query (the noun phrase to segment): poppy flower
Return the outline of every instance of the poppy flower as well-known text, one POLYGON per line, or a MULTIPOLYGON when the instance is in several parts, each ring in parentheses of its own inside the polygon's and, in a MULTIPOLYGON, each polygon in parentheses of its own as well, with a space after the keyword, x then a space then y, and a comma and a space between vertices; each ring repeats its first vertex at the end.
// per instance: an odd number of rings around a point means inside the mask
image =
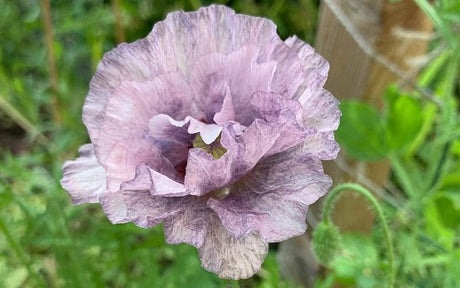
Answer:
POLYGON ((198 249, 203 267, 223 278, 239 279, 250 277, 258 271, 268 251, 268 243, 277 242, 305 233, 306 208, 327 192, 332 182, 323 171, 321 161, 335 159, 339 149, 333 134, 339 123, 340 113, 337 100, 323 88, 329 67, 326 60, 314 52, 313 48, 295 37, 282 41, 277 34, 275 24, 267 19, 237 14, 228 7, 212 5, 194 12, 174 12, 155 25, 148 37, 128 44, 124 43, 104 55, 93 77, 83 110, 83 121, 87 128, 92 144, 82 145, 78 159, 64 163, 62 185, 70 194, 74 204, 99 202, 111 223, 131 222, 145 229, 162 223, 166 241, 171 244, 188 243, 198 249))

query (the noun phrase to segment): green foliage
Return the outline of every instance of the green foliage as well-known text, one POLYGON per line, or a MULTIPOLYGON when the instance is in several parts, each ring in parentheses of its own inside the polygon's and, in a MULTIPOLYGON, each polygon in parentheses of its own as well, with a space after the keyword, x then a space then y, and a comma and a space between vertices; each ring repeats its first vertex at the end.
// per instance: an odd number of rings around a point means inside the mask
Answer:
MULTIPOLYGON (((250 279, 242 281, 224 281, 202 269, 196 249, 187 245, 172 246, 165 243, 161 227, 142 229, 131 224, 111 225, 98 205, 71 206, 69 197, 59 184, 63 160, 74 158, 79 145, 88 142, 88 136, 81 120, 81 111, 91 77, 104 53, 116 46, 115 19, 110 0, 50 0, 54 35, 54 51, 58 84, 57 91, 53 91, 50 79, 51 67, 48 62, 40 1, 20 0, 16 1, 0 0, 0 108, 0 223, 0 287, 236 287, 295 287, 281 278, 274 252, 270 252, 259 274, 250 279), (59 108, 54 112, 52 97, 57 97, 59 108), (60 119, 56 122, 53 116, 56 112, 60 119)), ((121 0, 122 28, 129 43, 147 35, 157 21, 164 19, 167 13, 178 9, 191 10, 214 3, 227 4, 239 12, 270 17, 278 26, 280 35, 285 38, 294 34, 312 43, 316 23, 318 0, 280 1, 271 0, 258 2, 241 0, 233 1, 186 0, 171 1, 121 0)))
MULTIPOLYGON (((91 77, 103 54, 116 46, 115 19, 110 0, 53 0, 51 4, 58 89, 54 93, 51 86, 40 1, 18 0, 0 0, 0 118, 0 278, 0 287, 296 287, 281 278, 276 261, 276 248, 270 251, 260 273, 251 279, 243 281, 224 281, 201 269, 196 249, 187 245, 167 246, 160 228, 141 229, 131 224, 111 225, 98 205, 71 206, 69 198, 58 183, 63 161, 74 157, 78 147, 89 140, 81 119, 81 110, 91 77), (52 95, 58 99, 58 111, 53 110, 52 95), (61 120, 52 119, 55 111, 61 120)), ((385 110, 381 113, 372 107, 357 101, 344 101, 341 105, 343 116, 337 138, 346 152, 356 159, 370 161, 385 159, 391 162, 392 175, 390 179, 401 195, 383 196, 382 203, 393 235, 397 269, 395 287, 460 287, 458 268, 460 261, 460 148, 459 86, 460 40, 459 34, 460 6, 458 0, 440 0, 436 1, 416 0, 421 8, 427 13, 437 29, 437 35, 430 44, 430 51, 441 51, 422 70, 417 81, 419 85, 434 95, 435 101, 426 100, 419 92, 408 92, 397 86, 388 87, 385 97, 385 110)), ((274 21, 282 38, 295 34, 310 43, 314 41, 319 0, 217 0, 154 0, 121 0, 122 26, 128 42, 145 37, 155 22, 162 20, 168 12, 178 9, 191 10, 213 3, 227 4, 239 12, 267 17, 274 21)), ((331 287, 334 282, 357 287, 382 287, 383 271, 387 270, 386 248, 378 244, 383 242, 381 224, 376 224, 372 236, 344 234, 340 241, 334 240, 337 231, 321 225, 315 233, 317 238, 324 234, 315 249, 329 269, 325 278, 316 280, 315 288, 331 287)))
MULTIPOLYGON (((384 96, 385 108, 381 114, 370 105, 357 101, 344 101, 341 105, 343 115, 337 138, 347 154, 358 160, 369 161, 384 159, 390 162, 392 174, 390 180, 394 185, 385 187, 382 199, 393 236, 397 269, 395 287, 460 287, 459 265, 460 243, 460 128, 459 102, 460 40, 458 30, 460 7, 457 1, 446 0, 436 1, 433 6, 429 0, 416 1, 432 20, 440 35, 430 43, 431 49, 439 52, 422 70, 417 81, 419 86, 433 95, 430 100, 419 92, 406 92, 402 87, 392 86, 388 88, 384 96)), ((376 243, 381 243, 381 225, 375 225, 373 233, 374 237, 373 241, 354 235, 345 234, 341 243, 341 251, 329 265, 332 277, 343 285, 352 285, 358 287, 382 287, 377 280, 385 265, 380 256, 387 251, 376 243)), ((327 277, 324 282, 331 280, 327 277)))
POLYGON ((383 115, 370 105, 362 102, 352 100, 341 103, 340 108, 343 114, 341 120, 341 124, 337 132, 337 139, 345 148, 347 153, 357 159, 371 161, 381 159, 392 153, 399 153, 412 143, 422 127, 423 121, 423 114, 421 106, 416 99, 400 92, 395 85, 388 88, 385 94, 386 109, 383 115))

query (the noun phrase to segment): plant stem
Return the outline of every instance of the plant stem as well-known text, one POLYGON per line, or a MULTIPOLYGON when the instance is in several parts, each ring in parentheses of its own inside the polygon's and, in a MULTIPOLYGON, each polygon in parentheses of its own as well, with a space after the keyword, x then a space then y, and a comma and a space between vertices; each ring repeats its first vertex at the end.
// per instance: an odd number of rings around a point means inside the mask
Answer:
POLYGON ((115 19, 115 34, 117 42, 117 43, 121 43, 126 42, 125 34, 123 29, 122 22, 122 16, 121 5, 120 0, 112 0, 111 3, 112 9, 115 19))
POLYGON ((54 121, 59 124, 61 122, 60 105, 58 97, 58 75, 57 71, 54 44, 54 36, 52 20, 51 15, 51 9, 50 0, 41 0, 42 19, 42 23, 45 35, 45 41, 47 52, 48 67, 50 76, 51 96, 51 103, 54 121))
POLYGON ((10 246, 14 251, 19 259, 26 268, 28 271, 30 276, 35 279, 36 283, 39 287, 45 287, 47 286, 43 279, 40 276, 32 267, 30 262, 27 258, 26 253, 16 241, 13 237, 7 226, 4 221, 0 217, 0 230, 4 234, 6 239, 10 246))
POLYGON ((324 204, 323 217, 324 221, 328 222, 332 222, 332 211, 335 201, 339 195, 343 192, 350 190, 356 191, 367 199, 372 205, 374 209, 377 213, 377 217, 378 217, 382 224, 383 229, 386 243, 388 251, 389 273, 388 278, 389 287, 394 287, 394 262, 393 247, 390 232, 382 209, 380 205, 374 196, 368 190, 361 186, 357 184, 351 183, 346 183, 338 186, 333 189, 329 194, 326 199, 324 204))

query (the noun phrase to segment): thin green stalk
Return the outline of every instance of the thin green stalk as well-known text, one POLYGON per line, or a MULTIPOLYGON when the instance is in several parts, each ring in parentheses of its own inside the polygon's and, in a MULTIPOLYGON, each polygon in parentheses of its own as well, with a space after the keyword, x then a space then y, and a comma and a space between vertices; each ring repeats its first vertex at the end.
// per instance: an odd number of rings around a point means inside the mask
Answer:
POLYGON ((35 280, 36 284, 40 287, 47 287, 46 283, 44 281, 40 275, 32 268, 31 264, 27 258, 26 253, 13 237, 7 226, 4 221, 0 217, 0 230, 4 234, 7 241, 16 254, 18 258, 26 268, 28 271, 30 276, 35 280))
POLYGON ((413 183, 410 178, 410 175, 399 158, 395 155, 389 155, 389 158, 392 165, 392 167, 396 173, 396 176, 400 182, 410 199, 414 199, 417 195, 413 183))
POLYGON ((0 95, 0 110, 4 111, 7 115, 31 136, 36 136, 39 132, 39 130, 26 118, 17 110, 5 99, 4 99, 2 95, 0 95))
POLYGON ((43 135, 37 127, 33 124, 14 107, 0 94, 0 109, 7 115, 27 133, 32 139, 36 139, 39 143, 44 144, 48 142, 47 138, 43 135))
POLYGON ((431 20, 433 23, 444 36, 448 41, 451 46, 451 47, 455 47, 457 43, 456 44, 455 38, 450 29, 442 19, 437 12, 433 6, 426 0, 415 0, 415 1, 418 5, 431 20))
POLYGON ((117 43, 121 43, 126 42, 125 32, 124 31, 122 23, 122 15, 121 0, 113 0, 111 1, 112 9, 115 19, 115 34, 117 42, 117 43))
POLYGON ((389 269, 388 282, 390 288, 394 286, 394 260, 393 247, 390 232, 382 209, 380 205, 374 196, 368 190, 361 186, 357 184, 351 183, 346 183, 338 186, 333 189, 328 195, 326 199, 324 204, 323 217, 324 221, 332 223, 332 213, 335 201, 339 195, 343 192, 350 190, 356 191, 367 199, 372 205, 382 225, 386 242, 388 255, 389 269))
POLYGON ((41 3, 42 25, 44 31, 45 43, 47 51, 47 56, 51 90, 51 106, 54 120, 56 124, 60 124, 62 119, 61 118, 61 110, 59 98, 59 86, 57 66, 56 63, 55 42, 52 19, 52 13, 50 0, 42 0, 41 3))

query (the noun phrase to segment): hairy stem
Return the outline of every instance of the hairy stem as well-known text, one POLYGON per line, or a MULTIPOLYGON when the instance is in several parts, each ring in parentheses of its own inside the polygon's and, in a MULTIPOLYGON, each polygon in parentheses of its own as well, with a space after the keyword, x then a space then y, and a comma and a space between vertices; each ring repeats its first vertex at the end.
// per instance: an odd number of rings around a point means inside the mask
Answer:
POLYGON ((390 232, 382 209, 380 205, 376 199, 368 190, 361 186, 357 184, 351 183, 346 183, 338 186, 333 189, 329 194, 326 199, 324 204, 323 217, 324 221, 328 222, 332 222, 332 214, 335 201, 339 195, 346 191, 352 190, 360 194, 366 198, 372 205, 379 219, 382 224, 383 229, 386 243, 387 247, 389 267, 388 272, 388 279, 389 287, 394 287, 394 262, 393 247, 390 232))

